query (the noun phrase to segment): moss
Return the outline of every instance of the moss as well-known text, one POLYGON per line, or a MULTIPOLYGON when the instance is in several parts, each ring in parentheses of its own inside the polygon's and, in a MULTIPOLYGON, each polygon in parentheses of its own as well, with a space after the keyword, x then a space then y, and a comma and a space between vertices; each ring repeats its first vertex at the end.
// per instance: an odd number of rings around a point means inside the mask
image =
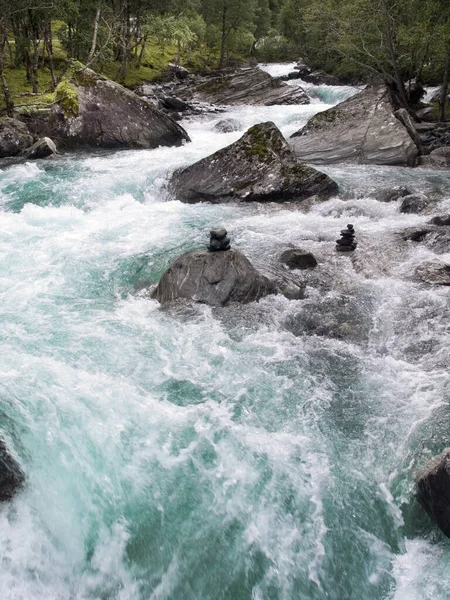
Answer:
POLYGON ((327 123, 331 123, 335 122, 338 116, 338 110, 334 108, 324 111, 319 113, 314 116, 311 122, 307 127, 316 128, 320 128, 327 123))
POLYGON ((281 172, 286 184, 289 185, 293 184, 297 182, 301 182, 308 178, 313 174, 313 170, 307 164, 298 163, 290 166, 282 166, 281 172))
POLYGON ((251 157, 258 156, 259 161, 266 164, 272 163, 274 159, 274 152, 281 152, 283 145, 282 141, 274 131, 264 131, 259 125, 255 125, 248 130, 247 135, 249 139, 246 145, 247 154, 251 157))
POLYGON ((77 116, 79 111, 79 106, 78 93, 75 87, 66 80, 62 80, 58 85, 55 92, 56 96, 56 101, 59 103, 63 110, 66 118, 77 116))

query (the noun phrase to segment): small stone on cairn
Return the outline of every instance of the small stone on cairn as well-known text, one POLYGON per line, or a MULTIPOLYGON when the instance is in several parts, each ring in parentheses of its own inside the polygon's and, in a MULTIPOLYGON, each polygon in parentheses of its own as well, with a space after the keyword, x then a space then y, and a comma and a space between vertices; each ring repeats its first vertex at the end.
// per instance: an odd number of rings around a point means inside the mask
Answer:
POLYGON ((355 233, 354 228, 352 224, 348 224, 347 229, 341 230, 341 239, 336 240, 336 250, 342 252, 349 252, 355 250, 357 244, 355 240, 354 241, 355 233))
POLYGON ((210 231, 210 242, 208 248, 208 250, 213 252, 218 251, 224 251, 230 249, 230 240, 227 236, 227 230, 224 228, 215 228, 210 231))

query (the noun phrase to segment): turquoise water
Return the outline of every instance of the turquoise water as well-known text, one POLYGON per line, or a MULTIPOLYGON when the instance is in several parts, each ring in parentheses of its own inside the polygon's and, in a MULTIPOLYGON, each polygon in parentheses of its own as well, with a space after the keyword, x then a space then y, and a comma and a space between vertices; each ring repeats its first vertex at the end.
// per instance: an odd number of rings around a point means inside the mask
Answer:
MULTIPOLYGON (((411 279, 414 266, 434 253, 425 246, 400 247, 394 231, 427 221, 428 216, 400 215, 396 204, 377 203, 371 192, 381 183, 406 183, 437 194, 437 210, 450 210, 449 175, 398 169, 331 167, 347 198, 334 198, 304 213, 289 206, 185 205, 168 196, 163 187, 169 172, 210 153, 242 134, 213 134, 215 117, 185 124, 194 142, 182 148, 77 155, 13 166, 0 172, 0 274, 1 378, 0 431, 25 471, 28 484, 11 504, 0 507, 0 598, 5 599, 323 600, 442 600, 450 598, 449 546, 411 499, 412 476, 425 459, 448 444, 448 292, 420 287, 411 279), (310 285, 305 300, 290 302, 282 297, 268 297, 256 305, 218 309, 201 306, 175 313, 160 310, 156 302, 132 292, 138 281, 156 282, 165 268, 183 251, 205 245, 211 225, 226 225, 233 242, 265 273, 288 244, 307 246, 318 257, 320 289, 310 285), (354 261, 334 255, 335 235, 351 218, 361 242, 354 261), (350 336, 332 334, 343 323, 350 336), (319 325, 332 333, 317 336, 319 325)), ((270 117, 289 135, 324 104, 305 107, 240 108, 229 113, 245 127, 270 117)))

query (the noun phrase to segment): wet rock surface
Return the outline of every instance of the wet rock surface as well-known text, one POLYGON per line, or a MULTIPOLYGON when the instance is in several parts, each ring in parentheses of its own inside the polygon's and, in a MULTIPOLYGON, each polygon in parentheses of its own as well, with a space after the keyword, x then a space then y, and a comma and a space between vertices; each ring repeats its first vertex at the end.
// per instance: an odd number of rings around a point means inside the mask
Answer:
POLYGON ((419 150, 405 127, 394 115, 386 88, 369 88, 336 106, 312 117, 304 127, 290 138, 291 147, 300 159, 315 164, 347 163, 415 166, 419 150))
POLYGON ((446 449, 444 452, 430 460, 417 474, 415 478, 416 494, 417 499, 427 512, 434 520, 446 536, 450 538, 450 449, 446 449))
POLYGON ((19 464, 10 454, 3 440, 0 438, 0 501, 6 501, 11 499, 24 483, 24 476, 19 464))
POLYGON ((313 254, 306 250, 298 248, 292 248, 284 251, 280 256, 280 262, 285 265, 290 269, 301 269, 301 270, 313 268, 317 266, 317 261, 313 254))
POLYGON ((175 172, 169 183, 169 191, 174 197, 183 202, 192 203, 203 201, 218 203, 236 201, 270 201, 274 202, 299 201, 316 195, 319 199, 327 199, 338 192, 338 186, 331 178, 307 165, 300 163, 289 147, 278 128, 272 122, 257 125, 249 129, 238 141, 202 160, 180 171, 175 172))
POLYGON ((406 196, 411 195, 412 192, 405 186, 396 186, 387 190, 382 190, 376 194, 376 199, 381 202, 391 202, 396 201, 406 196))
POLYGON ((450 284, 450 263, 437 259, 424 262, 417 267, 415 271, 415 275, 418 280, 424 283, 432 285, 449 286, 450 284))
POLYGON ((0 158, 11 157, 18 155, 33 144, 34 139, 32 135, 25 124, 19 120, 7 117, 2 117, 0 120, 0 158))
POLYGON ((427 206, 429 201, 425 195, 421 194, 411 194, 403 197, 400 207, 400 212, 409 214, 414 213, 419 213, 423 211, 427 206))
POLYGON ((187 253, 176 259, 172 265, 162 276, 153 296, 157 300, 163 305, 181 299, 187 299, 215 306, 223 306, 230 302, 248 303, 256 301, 267 295, 276 293, 276 287, 268 278, 260 274, 252 265, 245 255, 233 249, 223 252, 211 252, 207 250, 195 250, 187 253))

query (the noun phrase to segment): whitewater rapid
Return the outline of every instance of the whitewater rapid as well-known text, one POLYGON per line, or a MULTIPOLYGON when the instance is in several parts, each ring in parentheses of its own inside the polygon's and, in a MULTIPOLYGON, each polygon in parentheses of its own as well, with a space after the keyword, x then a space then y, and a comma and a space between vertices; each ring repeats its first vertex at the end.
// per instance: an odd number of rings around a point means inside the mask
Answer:
MULTIPOLYGON (((27 485, 10 504, 0 507, 0 599, 5 600, 157 600, 385 600, 446 600, 450 597, 449 546, 411 499, 413 475, 424 460, 447 445, 449 372, 448 291, 418 285, 412 276, 417 263, 436 256, 425 244, 397 244, 395 231, 427 222, 429 216, 400 214, 398 204, 376 201, 376 190, 401 183, 435 197, 435 212, 450 212, 450 177, 447 172, 380 167, 329 166, 326 170, 340 185, 342 196, 314 206, 306 213, 294 205, 185 205, 167 195, 164 185, 170 173, 236 140, 251 124, 272 119, 287 137, 312 115, 356 90, 336 88, 307 106, 239 107, 222 114, 184 122, 193 142, 180 148, 70 155, 12 166, 0 171, 0 323, 1 381, 0 432, 25 471, 27 485), (308 288, 304 301, 269 296, 255 305, 213 309, 202 305, 176 315, 161 310, 156 302, 133 293, 137 282, 155 282, 178 254, 206 244, 210 227, 224 224, 236 246, 263 272, 290 243, 313 251, 328 288, 308 288), (333 242, 346 223, 354 223, 359 243, 354 259, 336 256, 333 242), (216 121, 229 116, 241 122, 240 132, 215 134, 216 121), (335 317, 353 333, 347 336, 317 334, 317 324, 332 328, 335 317)), ((280 75, 292 67, 276 66, 280 75)))

